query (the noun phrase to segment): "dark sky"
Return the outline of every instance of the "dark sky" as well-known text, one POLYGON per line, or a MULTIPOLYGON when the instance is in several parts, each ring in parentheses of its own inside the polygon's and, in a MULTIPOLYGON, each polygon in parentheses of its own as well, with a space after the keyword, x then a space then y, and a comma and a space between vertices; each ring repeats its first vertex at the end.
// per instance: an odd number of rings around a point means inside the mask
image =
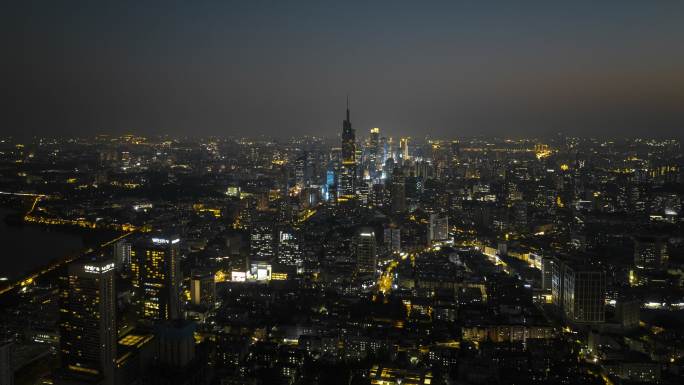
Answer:
POLYGON ((341 130, 346 94, 351 94, 353 126, 363 135, 376 125, 389 134, 430 135, 437 137, 490 134, 516 136, 562 131, 574 134, 684 136, 684 1, 501 1, 434 2, 424 1, 234 1, 54 1, 6 0, 0 6, 0 27, 3 57, 0 61, 0 129, 2 134, 68 134, 125 133, 200 135, 336 135, 341 130))

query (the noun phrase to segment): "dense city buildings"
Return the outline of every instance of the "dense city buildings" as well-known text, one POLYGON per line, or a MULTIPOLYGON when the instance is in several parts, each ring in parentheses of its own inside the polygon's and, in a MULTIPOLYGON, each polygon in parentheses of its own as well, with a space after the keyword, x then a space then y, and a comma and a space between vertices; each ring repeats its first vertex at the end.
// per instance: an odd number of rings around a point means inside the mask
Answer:
POLYGON ((382 1, 23 1, 3 1, 0 14, 3 35, 0 91, 0 385, 684 385, 684 1, 460 2, 382 1))
POLYGON ((343 379, 345 383, 492 383, 593 383, 629 381, 678 383, 683 330, 670 320, 682 312, 684 251, 681 216, 682 192, 681 151, 678 141, 628 140, 607 142, 586 138, 557 137, 547 141, 460 138, 456 141, 397 141, 372 128, 367 139, 355 137, 347 118, 343 146, 321 138, 304 138, 282 143, 241 139, 192 142, 135 137, 82 139, 75 143, 48 142, 6 146, 4 161, 26 170, 4 178, 3 189, 29 195, 5 195, 6 202, 27 203, 22 225, 109 232, 110 236, 89 252, 8 286, 3 328, 3 365, 24 381, 28 369, 43 361, 48 369, 34 372, 36 380, 58 383, 255 383, 308 383, 312 378, 343 379), (50 159, 50 169, 63 169, 59 177, 42 171, 43 157, 50 159), (74 170, 72 158, 92 165, 74 170), (652 164, 667 165, 651 173, 652 164))
POLYGON ((468 138, 449 139, 390 137, 391 130, 367 129, 368 137, 356 137, 347 111, 341 138, 302 137, 284 140, 238 138, 210 139, 128 136, 0 142, 2 202, 23 209, 4 221, 11 228, 78 232, 90 241, 80 252, 39 267, 31 274, 3 281, 0 355, 3 377, 20 384, 297 384, 324 383, 364 384, 607 383, 681 383, 684 370, 684 331, 679 320, 684 309, 683 156, 678 140, 602 139, 561 135, 530 139, 468 138))
POLYGON ((391 138, 378 128, 368 129, 368 138, 356 138, 347 113, 341 149, 338 139, 307 137, 278 141, 239 138, 195 140, 130 136, 26 142, 2 141, 3 173, 2 202, 26 208, 13 226, 76 231, 95 237, 84 253, 54 261, 30 275, 3 283, 2 374, 18 383, 183 384, 448 383, 681 383, 684 332, 678 320, 684 310, 684 241, 682 237, 683 160, 679 141, 643 139, 607 140, 561 136, 544 139, 459 138, 454 140, 391 138))

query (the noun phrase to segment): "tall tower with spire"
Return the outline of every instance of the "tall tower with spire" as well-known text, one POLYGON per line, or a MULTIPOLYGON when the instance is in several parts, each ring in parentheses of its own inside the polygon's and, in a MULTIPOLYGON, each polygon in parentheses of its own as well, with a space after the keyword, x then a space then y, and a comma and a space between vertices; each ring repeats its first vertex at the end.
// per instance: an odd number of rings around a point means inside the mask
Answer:
POLYGON ((338 193, 340 198, 344 200, 353 198, 355 194, 356 164, 356 147, 355 132, 351 125, 350 118, 349 98, 347 95, 347 101, 346 118, 343 122, 342 138, 342 164, 339 176, 339 186, 338 193))

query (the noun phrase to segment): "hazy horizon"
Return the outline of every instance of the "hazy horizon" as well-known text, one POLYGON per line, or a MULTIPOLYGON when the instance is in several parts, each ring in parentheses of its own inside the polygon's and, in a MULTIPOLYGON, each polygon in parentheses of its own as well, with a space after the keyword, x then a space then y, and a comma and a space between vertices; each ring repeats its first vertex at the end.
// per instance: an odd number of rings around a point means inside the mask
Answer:
POLYGON ((447 3, 381 2, 173 2, 50 2, 24 1, 1 5, 6 57, 0 65, 4 87, 0 125, 6 135, 81 135, 136 133, 148 135, 246 136, 259 134, 282 137, 312 134, 334 138, 341 129, 347 93, 351 95, 351 121, 358 134, 376 126, 397 136, 443 137, 488 135, 503 136, 552 135, 560 130, 570 135, 682 137, 684 122, 684 2, 579 2, 567 3, 527 2, 447 3))

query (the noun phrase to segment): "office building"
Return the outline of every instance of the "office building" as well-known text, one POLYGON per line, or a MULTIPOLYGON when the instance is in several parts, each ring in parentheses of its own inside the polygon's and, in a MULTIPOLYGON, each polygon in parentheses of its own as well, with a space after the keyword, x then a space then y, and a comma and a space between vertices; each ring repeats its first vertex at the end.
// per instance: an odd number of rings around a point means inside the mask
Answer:
POLYGON ((131 260, 131 256, 132 244, 123 238, 121 241, 115 242, 112 247, 114 263, 118 271, 124 270, 130 267, 131 260))
POLYGON ((384 229, 384 235, 383 239, 384 241, 385 249, 394 253, 397 253, 401 251, 401 230, 399 227, 389 226, 384 229))
POLYGON ((431 243, 436 242, 443 242, 449 240, 449 233, 448 216, 434 213, 430 214, 429 221, 429 240, 431 243))
POLYGON ((134 283, 138 296, 141 317, 148 320, 171 320, 179 318, 181 314, 180 292, 181 288, 180 257, 180 238, 176 236, 164 236, 158 235, 144 238, 136 242, 132 250, 132 267, 134 283))
POLYGON ((547 291, 551 291, 552 287, 553 271, 554 265, 556 262, 555 258, 546 256, 543 256, 541 263, 541 279, 540 286, 542 290, 547 291))
POLYGON ((564 301, 564 266, 562 262, 559 258, 549 257, 550 261, 545 266, 551 270, 551 287, 552 303, 561 314, 562 312, 564 301))
POLYGON ((62 370, 59 377, 65 381, 78 381, 114 384, 114 368, 116 356, 116 339, 117 335, 116 322, 115 264, 111 259, 98 256, 92 256, 69 264, 67 275, 62 282, 60 314, 60 342, 62 370))
POLYGON ((377 171, 382 167, 382 156, 380 148, 380 128, 371 128, 370 132, 369 141, 369 147, 368 151, 369 157, 369 166, 371 173, 371 177, 375 178, 377 171))
POLYGON ((205 270, 194 270, 191 275, 190 288, 191 304, 197 306, 203 306, 210 308, 214 306, 216 299, 215 276, 211 271, 205 270))
POLYGON ((404 175, 400 167, 394 167, 391 180, 391 188, 390 192, 391 198, 391 211, 396 214, 404 213, 406 210, 405 181, 404 175))
POLYGON ((250 261, 271 262, 275 255, 274 228, 272 222, 260 221, 254 224, 250 229, 250 261))
POLYGON ((640 269, 651 270, 659 270, 666 266, 669 260, 669 256, 667 246, 667 238, 658 236, 638 236, 634 238, 634 262, 636 267, 640 269))
POLYGON ((599 267, 588 265, 565 264, 563 274, 563 308, 564 314, 567 320, 573 323, 580 324, 590 324, 603 323, 605 319, 606 277, 605 272, 599 267))
POLYGON ((377 249, 375 233, 373 229, 369 227, 361 227, 358 231, 354 241, 354 250, 356 257, 357 267, 357 271, 361 273, 366 273, 375 274, 377 263, 377 249))
POLYGON ((639 326, 642 301, 635 297, 625 296, 620 296, 617 300, 615 310, 615 316, 616 320, 625 331, 636 330, 639 326))
POLYGON ((293 229, 284 229, 279 231, 277 254, 277 260, 279 264, 290 266, 301 266, 303 262, 302 255, 299 242, 293 229))
POLYGON ((402 164, 404 163, 410 159, 409 150, 409 138, 407 137, 403 137, 401 138, 400 139, 400 157, 402 164))

